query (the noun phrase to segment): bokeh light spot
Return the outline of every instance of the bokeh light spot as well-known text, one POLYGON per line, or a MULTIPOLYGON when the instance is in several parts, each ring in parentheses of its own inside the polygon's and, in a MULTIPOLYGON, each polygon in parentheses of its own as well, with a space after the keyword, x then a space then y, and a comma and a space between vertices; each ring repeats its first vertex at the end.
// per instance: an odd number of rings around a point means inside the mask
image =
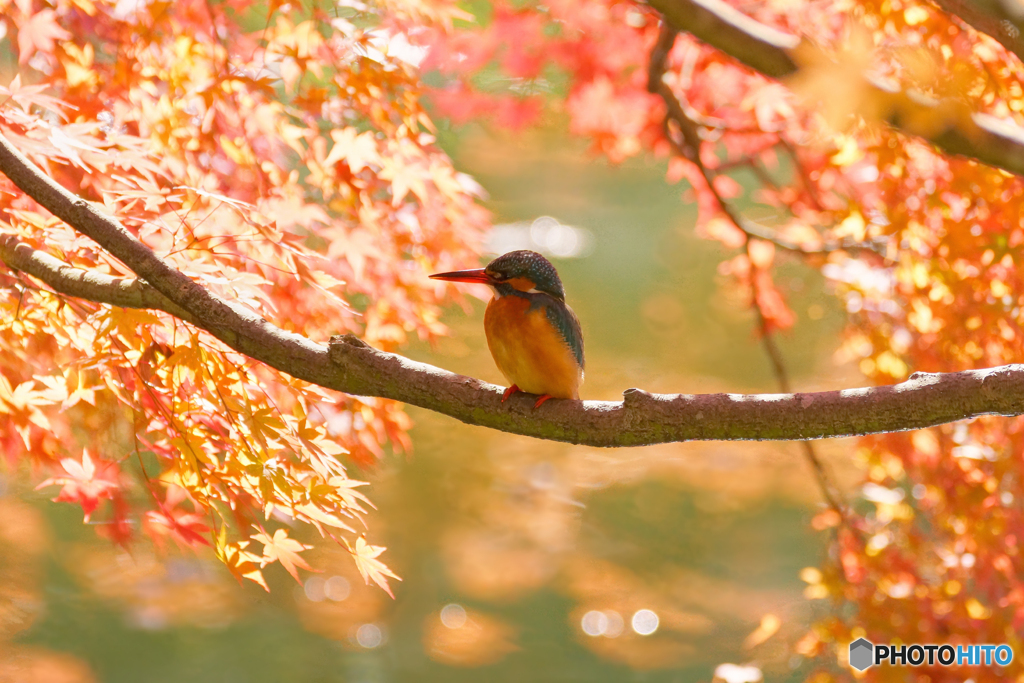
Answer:
POLYGON ((658 615, 654 611, 647 609, 642 609, 634 613, 631 622, 632 628, 637 634, 645 636, 653 634, 658 628, 660 623, 658 615))
POLYGON ((592 637, 596 637, 604 634, 608 626, 608 619, 606 615, 600 611, 593 610, 586 613, 581 620, 581 627, 584 633, 592 637))
POLYGON ((565 224, 552 216, 541 216, 531 221, 524 221, 513 223, 495 225, 489 235, 486 252, 500 254, 519 249, 531 249, 552 257, 564 259, 582 257, 591 252, 593 247, 593 234, 587 229, 565 224))
POLYGON ((326 596, 325 591, 325 587, 326 583, 324 579, 318 576, 314 576, 307 579, 304 584, 303 588, 306 598, 313 602, 320 602, 324 600, 326 596))
POLYGON ((368 623, 360 626, 356 633, 356 640, 359 645, 368 649, 372 649, 377 647, 383 643, 383 634, 380 628, 376 624, 368 623))
POLYGON ((450 603, 443 608, 440 613, 440 619, 443 625, 451 629, 458 629, 465 625, 467 620, 467 614, 464 608, 460 605, 456 603, 450 603))
POLYGON ((344 601, 349 597, 351 590, 351 586, 348 580, 341 576, 333 576, 326 580, 324 587, 324 593, 326 597, 333 601, 338 602, 344 601))
POLYGON ((623 632, 624 624, 623 618, 617 611, 611 610, 604 611, 604 613, 608 620, 608 624, 603 635, 609 638, 616 638, 623 632))
POLYGON ((760 683, 763 679, 763 674, 758 667, 750 665, 738 665, 730 663, 725 663, 720 665, 715 669, 713 683, 760 683))

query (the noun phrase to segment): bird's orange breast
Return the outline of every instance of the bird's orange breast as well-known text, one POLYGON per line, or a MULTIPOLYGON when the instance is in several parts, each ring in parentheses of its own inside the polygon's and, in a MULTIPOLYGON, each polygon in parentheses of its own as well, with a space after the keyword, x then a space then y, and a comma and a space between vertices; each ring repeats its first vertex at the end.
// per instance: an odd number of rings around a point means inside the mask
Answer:
POLYGON ((509 382, 525 392, 540 395, 546 394, 556 398, 579 399, 578 390, 583 378, 583 373, 568 344, 550 321, 542 306, 530 308, 530 301, 520 296, 505 296, 492 299, 485 312, 485 331, 489 348, 497 366, 509 382))

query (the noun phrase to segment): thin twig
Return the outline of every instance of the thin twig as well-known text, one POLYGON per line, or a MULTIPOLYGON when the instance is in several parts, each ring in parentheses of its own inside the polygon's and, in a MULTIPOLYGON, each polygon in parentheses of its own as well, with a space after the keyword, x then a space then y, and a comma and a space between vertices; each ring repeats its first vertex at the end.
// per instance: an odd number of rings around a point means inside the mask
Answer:
POLYGON ((817 190, 817 188, 807 173, 806 169, 800 160, 797 150, 791 142, 784 137, 780 135, 779 140, 780 145, 785 149, 791 160, 800 178, 805 189, 819 211, 825 210, 824 204, 817 190))
POLYGON ((700 155, 702 140, 698 126, 677 97, 663 80, 668 55, 677 33, 668 23, 663 21, 658 39, 651 53, 648 74, 648 90, 660 96, 666 107, 666 115, 663 125, 666 138, 677 155, 693 163, 699 171, 722 213, 749 238, 753 237, 770 242, 782 249, 805 255, 829 253, 835 251, 867 250, 883 255, 873 244, 856 243, 851 241, 823 241, 817 248, 796 243, 781 237, 773 231, 739 215, 719 192, 714 183, 718 173, 705 165, 700 155), (673 131, 673 125, 678 132, 678 137, 673 131))
MULTIPOLYGON (((721 211, 745 236, 748 255, 752 238, 764 239, 762 235, 752 233, 750 224, 725 199, 714 185, 715 175, 706 167, 701 158, 701 140, 697 125, 688 115, 683 105, 663 80, 667 59, 678 32, 663 21, 658 40, 651 54, 648 76, 648 89, 662 98, 666 106, 665 132, 677 153, 694 164, 703 176, 721 211), (676 124, 682 140, 674 139, 670 124, 676 124)), ((791 385, 786 367, 773 335, 769 322, 760 306, 757 276, 751 278, 752 290, 752 307, 757 313, 763 345, 771 362, 774 374, 782 392, 791 394, 791 385)), ((850 526, 841 492, 835 486, 825 466, 810 442, 800 441, 803 453, 811 465, 827 505, 837 513, 845 526, 850 526)), ((773 179, 751 159, 750 165, 763 183, 777 187, 773 179)), ((804 251, 798 247, 794 251, 804 251)))

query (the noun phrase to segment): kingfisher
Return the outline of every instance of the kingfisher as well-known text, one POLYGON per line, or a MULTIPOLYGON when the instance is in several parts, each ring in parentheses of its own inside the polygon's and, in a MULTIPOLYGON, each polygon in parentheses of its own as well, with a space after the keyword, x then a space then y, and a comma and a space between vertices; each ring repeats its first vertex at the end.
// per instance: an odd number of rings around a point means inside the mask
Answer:
POLYGON ((554 266, 541 254, 528 250, 518 250, 501 255, 483 268, 433 274, 429 278, 450 281, 487 284, 492 289, 494 296, 486 308, 484 326, 489 349, 498 368, 511 385, 503 394, 502 404, 516 391, 537 395, 535 409, 551 398, 579 400, 579 388, 584 378, 584 352, 582 331, 577 316, 565 302, 564 288, 554 266))

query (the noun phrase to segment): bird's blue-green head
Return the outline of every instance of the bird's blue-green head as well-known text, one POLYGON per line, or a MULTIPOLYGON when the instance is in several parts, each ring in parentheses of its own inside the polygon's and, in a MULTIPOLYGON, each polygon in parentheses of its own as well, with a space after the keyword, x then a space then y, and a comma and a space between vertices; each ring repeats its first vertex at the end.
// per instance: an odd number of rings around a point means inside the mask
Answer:
POLYGON ((555 268, 546 258, 537 252, 526 250, 519 250, 504 254, 488 264, 484 270, 496 282, 506 284, 520 291, 534 291, 543 292, 564 301, 565 295, 563 286, 555 268))
POLYGON ((528 250, 517 250, 505 254, 491 261, 485 268, 436 274, 429 276, 435 279, 465 282, 476 282, 491 285, 499 295, 512 294, 515 290, 531 293, 543 292, 563 302, 565 298, 564 288, 554 266, 541 254, 528 250))

